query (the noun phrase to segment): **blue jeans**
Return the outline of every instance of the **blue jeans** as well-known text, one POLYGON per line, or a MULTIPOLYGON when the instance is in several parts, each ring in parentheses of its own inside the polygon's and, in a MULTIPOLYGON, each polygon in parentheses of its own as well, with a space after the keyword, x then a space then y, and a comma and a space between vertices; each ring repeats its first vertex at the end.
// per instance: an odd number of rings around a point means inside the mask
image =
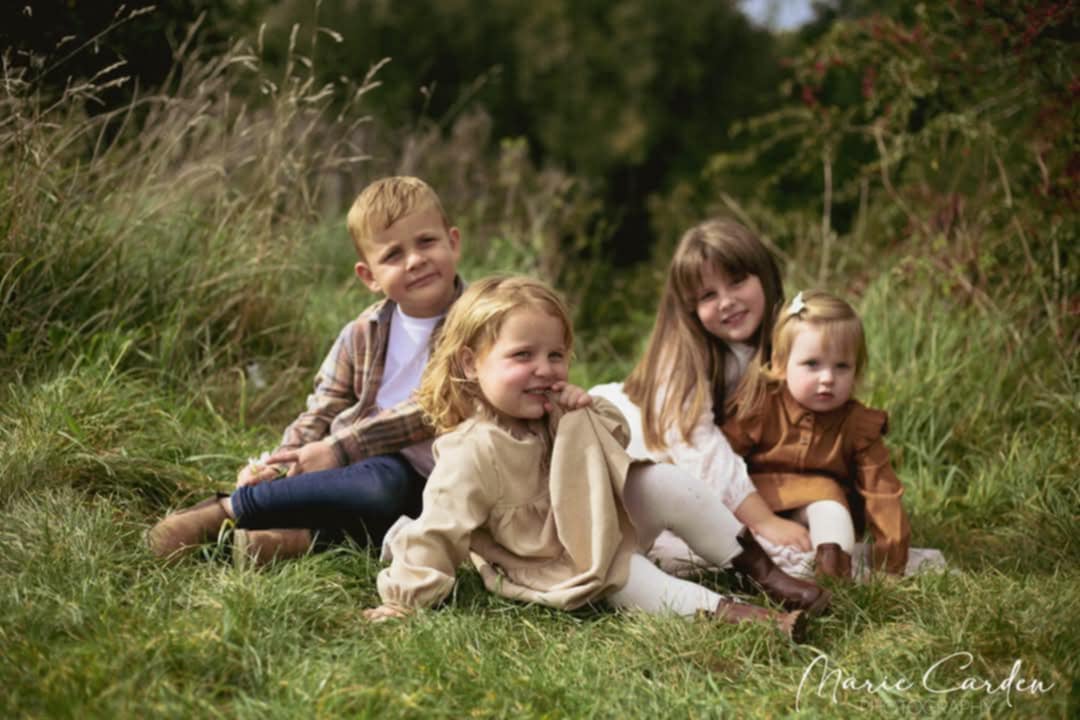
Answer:
POLYGON ((417 517, 421 508, 422 493, 426 480, 399 454, 372 457, 344 467, 294 476, 240 488, 231 496, 237 526, 244 529, 305 528, 315 531, 317 548, 342 542, 347 535, 363 545, 379 546, 388 528, 403 514, 417 517))

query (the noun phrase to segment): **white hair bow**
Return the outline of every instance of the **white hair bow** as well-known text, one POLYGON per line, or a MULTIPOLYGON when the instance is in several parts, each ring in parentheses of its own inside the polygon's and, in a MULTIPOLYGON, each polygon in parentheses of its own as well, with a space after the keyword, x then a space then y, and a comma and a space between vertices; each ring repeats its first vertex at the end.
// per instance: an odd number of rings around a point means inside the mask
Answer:
POLYGON ((788 310, 788 315, 797 315, 806 307, 801 290, 792 300, 788 310))

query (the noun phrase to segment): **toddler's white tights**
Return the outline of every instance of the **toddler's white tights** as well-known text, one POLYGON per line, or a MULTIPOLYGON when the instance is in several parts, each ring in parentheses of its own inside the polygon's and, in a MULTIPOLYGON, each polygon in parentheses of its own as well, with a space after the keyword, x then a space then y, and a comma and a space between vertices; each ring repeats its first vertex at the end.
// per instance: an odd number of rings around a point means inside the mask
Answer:
POLYGON ((845 505, 833 500, 822 500, 813 502, 795 511, 792 518, 808 527, 813 548, 825 543, 836 543, 847 553, 851 554, 855 541, 855 535, 852 517, 845 505))

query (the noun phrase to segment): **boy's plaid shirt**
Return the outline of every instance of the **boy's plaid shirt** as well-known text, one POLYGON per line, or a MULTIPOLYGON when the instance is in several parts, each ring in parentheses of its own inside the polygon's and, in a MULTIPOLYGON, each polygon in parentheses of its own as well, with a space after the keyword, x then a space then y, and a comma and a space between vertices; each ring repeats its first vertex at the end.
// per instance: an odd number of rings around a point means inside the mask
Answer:
MULTIPOLYGON (((307 409, 285 429, 279 450, 296 449, 308 443, 327 438, 336 451, 340 463, 344 465, 378 455, 392 453, 434 436, 433 428, 424 420, 420 406, 411 399, 381 411, 376 408, 376 398, 382 379, 390 327, 396 304, 387 298, 371 306, 344 327, 322 364, 316 377, 314 391, 307 399, 307 409)), ((465 288, 461 278, 455 278, 455 302, 465 288)), ((433 340, 441 327, 441 321, 432 334, 433 340)))

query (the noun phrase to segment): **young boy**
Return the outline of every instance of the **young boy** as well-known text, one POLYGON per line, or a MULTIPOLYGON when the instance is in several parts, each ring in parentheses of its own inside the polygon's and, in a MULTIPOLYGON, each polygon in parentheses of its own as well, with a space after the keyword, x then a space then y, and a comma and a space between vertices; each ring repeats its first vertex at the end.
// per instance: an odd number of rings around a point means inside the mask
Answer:
POLYGON ((346 221, 359 257, 354 271, 371 291, 386 295, 345 326, 321 366, 306 410, 286 428, 281 446, 262 462, 251 463, 238 472, 237 489, 231 496, 221 494, 162 519, 147 535, 152 552, 160 558, 176 558, 217 536, 222 522, 235 518, 234 551, 240 559, 262 563, 307 552, 316 538, 320 546, 339 542, 346 536, 378 546, 389 526, 403 514, 418 515, 423 487, 433 464, 431 445, 433 433, 411 397, 429 356, 431 336, 464 288, 455 271, 460 255, 460 233, 448 221, 436 193, 424 182, 413 177, 388 177, 370 184, 355 200, 346 221))

